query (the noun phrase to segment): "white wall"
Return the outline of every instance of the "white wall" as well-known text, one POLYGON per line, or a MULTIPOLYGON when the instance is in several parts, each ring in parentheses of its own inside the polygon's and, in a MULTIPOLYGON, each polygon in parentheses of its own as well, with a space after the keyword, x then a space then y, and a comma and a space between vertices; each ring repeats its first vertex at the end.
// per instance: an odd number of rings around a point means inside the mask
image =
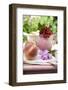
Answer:
MULTIPOLYGON (((55 89, 56 90, 61 89, 65 90, 63 89, 67 90, 68 88, 68 83, 64 84, 59 84, 45 85, 30 86, 24 87, 20 86, 22 87, 14 87, 14 88, 8 85, 8 75, 9 65, 8 67, 9 63, 9 57, 8 59, 9 55, 9 48, 8 50, 9 46, 8 43, 9 45, 8 39, 9 41, 9 14, 8 9, 9 11, 9 6, 8 5, 12 3, 16 3, 27 4, 33 4, 48 5, 52 5, 56 6, 54 5, 59 6, 67 6, 68 8, 67 3, 68 5, 68 0, 0 0, 0 90, 23 90, 21 89, 26 90, 31 90, 38 89, 42 90, 41 89, 43 90, 47 89, 48 90, 52 90, 50 89, 54 90, 55 89)), ((68 16, 68 11, 67 14, 68 16)), ((68 77, 67 80, 68 82, 68 77)), ((67 20, 68 22, 68 19, 67 20)), ((68 26, 67 27, 68 29, 68 26)), ((68 36, 67 37, 68 39, 68 36)), ((67 63, 68 65, 68 62, 67 63)), ((68 66, 67 67, 68 69, 68 66)))

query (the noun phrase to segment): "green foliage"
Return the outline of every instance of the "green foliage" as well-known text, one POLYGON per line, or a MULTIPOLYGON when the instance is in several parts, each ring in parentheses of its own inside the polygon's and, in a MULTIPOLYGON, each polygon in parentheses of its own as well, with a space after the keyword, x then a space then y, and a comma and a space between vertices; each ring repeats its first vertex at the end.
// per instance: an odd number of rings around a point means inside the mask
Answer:
POLYGON ((23 35, 23 42, 27 41, 27 36, 23 35))
POLYGON ((56 33, 57 31, 57 17, 51 16, 35 16, 31 18, 31 16, 24 16, 24 20, 23 24, 24 22, 23 27, 23 31, 27 33, 31 33, 31 32, 39 30, 44 26, 50 26, 53 33, 56 33))
POLYGON ((30 33, 30 25, 29 20, 30 22, 30 18, 31 17, 28 16, 24 17, 24 21, 23 24, 24 22, 23 27, 23 31, 29 33, 30 33))

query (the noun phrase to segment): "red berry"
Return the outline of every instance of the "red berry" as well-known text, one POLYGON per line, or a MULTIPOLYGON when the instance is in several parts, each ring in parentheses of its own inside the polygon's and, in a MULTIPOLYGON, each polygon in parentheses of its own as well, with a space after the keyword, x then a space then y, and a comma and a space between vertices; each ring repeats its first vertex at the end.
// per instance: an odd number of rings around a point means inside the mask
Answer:
POLYGON ((52 35, 53 34, 50 28, 51 27, 43 27, 40 31, 40 36, 41 36, 45 38, 49 38, 51 34, 52 35))

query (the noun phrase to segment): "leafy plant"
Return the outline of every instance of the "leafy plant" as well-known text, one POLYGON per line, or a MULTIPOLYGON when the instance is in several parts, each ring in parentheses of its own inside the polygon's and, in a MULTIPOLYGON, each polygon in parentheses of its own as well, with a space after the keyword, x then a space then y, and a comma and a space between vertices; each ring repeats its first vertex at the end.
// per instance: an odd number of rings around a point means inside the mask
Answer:
POLYGON ((57 31, 57 17, 53 16, 24 16, 23 27, 23 31, 27 33, 31 33, 31 32, 39 30, 44 26, 50 26, 51 29, 53 33, 56 33, 57 31))

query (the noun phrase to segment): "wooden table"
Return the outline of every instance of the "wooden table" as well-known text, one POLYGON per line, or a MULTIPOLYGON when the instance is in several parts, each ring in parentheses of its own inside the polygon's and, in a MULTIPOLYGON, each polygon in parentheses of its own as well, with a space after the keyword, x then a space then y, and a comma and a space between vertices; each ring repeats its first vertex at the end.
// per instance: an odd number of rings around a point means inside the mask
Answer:
POLYGON ((24 64, 24 68, 23 66, 24 70, 23 68, 23 74, 40 74, 44 73, 42 74, 47 73, 57 73, 57 65, 53 65, 49 63, 48 63, 44 65, 40 65, 32 64, 34 65, 30 64, 24 64))

